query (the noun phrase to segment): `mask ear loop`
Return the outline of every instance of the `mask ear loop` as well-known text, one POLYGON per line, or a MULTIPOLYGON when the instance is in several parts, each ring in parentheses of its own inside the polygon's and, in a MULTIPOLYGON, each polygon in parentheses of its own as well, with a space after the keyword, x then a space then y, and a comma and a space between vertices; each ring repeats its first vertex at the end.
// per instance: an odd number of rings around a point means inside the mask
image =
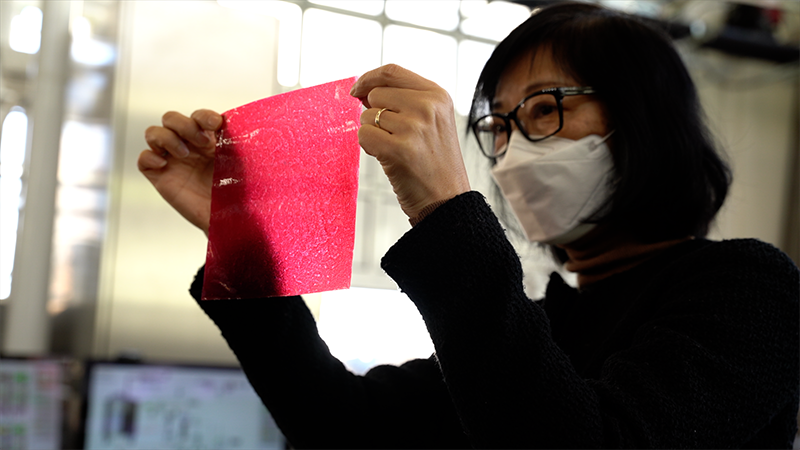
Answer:
MULTIPOLYGON (((592 143, 590 145, 592 146, 591 149, 594 150, 598 147, 604 143, 614 134, 616 130, 613 130, 606 135, 602 137, 600 137, 600 140, 592 143)), ((589 135, 592 136, 600 136, 598 135, 589 135)))
POLYGON ((612 130, 605 136, 604 136, 598 144, 602 144, 603 143, 611 137, 616 131, 617 130, 612 130))

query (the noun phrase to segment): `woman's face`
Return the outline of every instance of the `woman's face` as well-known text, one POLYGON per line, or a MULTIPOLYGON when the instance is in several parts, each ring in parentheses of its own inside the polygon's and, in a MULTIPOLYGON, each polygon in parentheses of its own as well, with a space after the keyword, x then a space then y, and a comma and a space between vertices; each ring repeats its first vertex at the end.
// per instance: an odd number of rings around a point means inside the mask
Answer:
MULTIPOLYGON (((492 113, 507 113, 514 109, 522 99, 539 90, 556 87, 582 87, 576 80, 562 72, 553 62, 549 49, 543 48, 538 51, 534 60, 532 52, 517 59, 508 65, 499 80, 492 106, 492 113)), ((594 95, 565 96, 563 100, 564 126, 556 135, 568 139, 576 140, 592 134, 604 136, 609 133, 604 107, 594 95)))

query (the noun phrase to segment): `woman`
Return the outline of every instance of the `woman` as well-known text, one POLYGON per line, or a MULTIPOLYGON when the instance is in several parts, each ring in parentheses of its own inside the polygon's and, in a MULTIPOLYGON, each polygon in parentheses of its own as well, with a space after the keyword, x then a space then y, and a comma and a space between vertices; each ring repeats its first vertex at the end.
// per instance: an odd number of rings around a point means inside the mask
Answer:
MULTIPOLYGON (((529 239, 553 246, 568 270, 577 272, 580 289, 572 289, 553 273, 543 301, 534 303, 524 296, 520 261, 484 198, 470 189, 458 144, 451 101, 440 87, 396 66, 385 66, 361 76, 350 92, 366 105, 358 138, 365 151, 378 159, 414 227, 387 252, 381 265, 420 310, 434 343, 437 355, 398 366, 378 366, 362 377, 349 373, 320 340, 312 316, 300 298, 200 302, 235 352, 254 387, 294 447, 788 447, 795 434, 798 403, 798 269, 781 251, 755 240, 713 242, 703 238, 727 191, 730 176, 706 136, 693 84, 667 38, 630 17, 589 4, 560 4, 536 12, 497 47, 481 75, 470 120, 484 152, 495 161, 492 173, 529 239)), ((223 123, 220 115, 203 109, 190 118, 167 112, 162 125, 146 132, 149 147, 139 158, 140 169, 179 212, 207 233, 215 130, 223 123)), ((190 292, 199 299, 203 273, 201 269, 190 292)))

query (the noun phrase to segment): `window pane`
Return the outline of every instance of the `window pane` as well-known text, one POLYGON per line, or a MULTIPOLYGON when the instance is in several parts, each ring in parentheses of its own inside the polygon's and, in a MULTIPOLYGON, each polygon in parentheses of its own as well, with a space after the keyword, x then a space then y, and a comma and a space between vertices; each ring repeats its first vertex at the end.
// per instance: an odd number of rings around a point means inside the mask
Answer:
POLYGON ((475 5, 466 7, 466 1, 461 13, 467 16, 461 23, 461 32, 478 37, 499 41, 506 37, 514 28, 530 17, 530 10, 525 6, 503 1, 493 1, 479 7, 475 5))
MULTIPOLYGON (((92 216, 96 213, 105 211, 107 203, 107 192, 101 188, 89 187, 84 187, 72 185, 61 185, 58 189, 56 199, 60 214, 60 216, 68 216, 78 214, 84 214, 92 216)), ((98 239, 102 236, 98 234, 81 239, 98 239)), ((69 236, 70 240, 73 237, 69 236)))
POLYGON ((116 58, 116 52, 114 46, 110 43, 97 39, 95 34, 93 34, 91 22, 85 17, 79 17, 71 22, 72 36, 72 41, 70 51, 72 59, 81 64, 93 66, 107 66, 114 62, 116 58))
POLYGON ((435 28, 443 30, 454 30, 458 25, 460 19, 459 14, 459 2, 451 0, 435 0, 419 1, 397 0, 386 0, 386 14, 390 19, 426 27, 435 28))
POLYGON ((41 35, 43 15, 42 11, 38 8, 33 6, 26 6, 20 13, 12 18, 10 23, 9 38, 9 45, 12 50, 23 53, 34 54, 38 52, 41 44, 41 35))
POLYGON ((376 16, 382 13, 384 8, 384 0, 310 0, 310 3, 316 4, 339 9, 357 12, 370 15, 376 16))
POLYGON ((0 169, 4 176, 11 176, 20 177, 25 158, 27 141, 28 118, 25 112, 17 107, 14 107, 6 116, 3 122, 2 129, 0 136, 0 169))
POLYGON ((0 301, 10 296, 12 273, 16 247, 19 216, 20 197, 22 190, 22 184, 21 179, 16 177, 0 176, 0 301))
POLYGON ((278 58, 277 79, 279 83, 284 86, 293 86, 297 84, 298 80, 300 54, 301 24, 302 10, 298 7, 289 7, 286 12, 279 16, 278 58))
POLYGON ((451 97, 455 98, 456 88, 457 58, 457 43, 455 38, 431 31, 393 25, 389 25, 384 32, 384 64, 393 63, 401 66, 435 82, 448 91, 451 97))
POLYGON ((486 62, 492 53, 494 46, 486 43, 469 40, 464 40, 459 44, 458 57, 458 84, 457 95, 455 99, 456 112, 462 115, 467 115, 469 112, 474 91, 480 74, 486 62))
POLYGON ((108 171, 110 161, 111 131, 109 126, 104 124, 96 124, 74 121, 65 121, 62 133, 61 144, 61 154, 59 159, 58 176, 59 181, 64 184, 74 184, 93 185, 102 184, 108 171))
POLYGON ((300 54, 301 26, 302 10, 297 4, 276 0, 265 2, 261 1, 217 0, 220 5, 226 7, 243 11, 249 14, 260 14, 276 18, 279 22, 277 80, 282 86, 294 87, 298 82, 300 54))
POLYGON ((410 300, 401 292, 394 290, 352 288, 347 290, 322 293, 318 326, 320 336, 324 339, 332 354, 342 361, 353 372, 362 374, 372 367, 379 364, 400 364, 414 358, 427 358, 433 353, 434 348, 421 316, 410 300))
POLYGON ((461 0, 460 10, 461 14, 464 18, 467 18, 481 13, 489 2, 486 0, 461 0))
POLYGON ((16 106, 4 118, 0 138, 0 300, 8 298, 10 294, 13 265, 15 254, 19 216, 19 210, 21 202, 23 166, 26 154, 28 121, 27 114, 16 106))
POLYGON ((375 21, 310 8, 304 15, 300 83, 304 87, 353 76, 358 76, 380 65, 381 45, 381 25, 375 21))
MULTIPOLYGON (((621 10, 629 14, 655 18, 659 17, 663 8, 662 2, 651 0, 601 0, 600 3, 604 6, 615 9, 621 10)), ((795 14, 797 13, 797 9, 795 7, 795 14)))

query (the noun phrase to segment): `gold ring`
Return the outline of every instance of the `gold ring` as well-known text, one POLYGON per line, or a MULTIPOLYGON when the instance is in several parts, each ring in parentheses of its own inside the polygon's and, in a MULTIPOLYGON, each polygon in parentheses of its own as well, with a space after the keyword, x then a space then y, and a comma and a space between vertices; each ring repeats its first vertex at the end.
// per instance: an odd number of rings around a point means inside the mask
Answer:
POLYGON ((377 128, 382 129, 380 123, 380 117, 383 112, 389 109, 387 108, 383 108, 379 110, 376 115, 374 121, 377 128))

